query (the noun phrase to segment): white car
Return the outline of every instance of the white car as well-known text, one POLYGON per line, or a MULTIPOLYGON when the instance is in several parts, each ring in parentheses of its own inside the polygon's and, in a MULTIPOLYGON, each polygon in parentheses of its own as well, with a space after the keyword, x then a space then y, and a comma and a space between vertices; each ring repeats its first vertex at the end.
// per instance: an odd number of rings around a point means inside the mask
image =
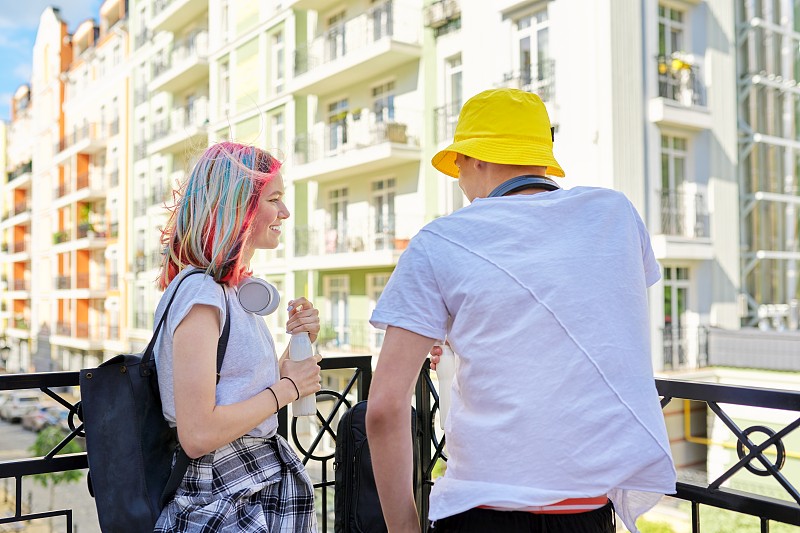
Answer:
POLYGON ((30 411, 38 407, 40 403, 40 397, 38 393, 27 391, 13 392, 10 397, 4 402, 0 408, 0 417, 11 422, 19 422, 24 415, 30 411))

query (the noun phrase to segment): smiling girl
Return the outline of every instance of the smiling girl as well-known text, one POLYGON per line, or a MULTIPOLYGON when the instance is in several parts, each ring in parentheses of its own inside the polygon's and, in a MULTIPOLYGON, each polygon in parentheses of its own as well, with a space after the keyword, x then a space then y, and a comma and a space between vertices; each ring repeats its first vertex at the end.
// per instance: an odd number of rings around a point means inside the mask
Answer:
MULTIPOLYGON (((191 461, 174 498, 163 509, 155 528, 156 532, 235 531, 303 532, 316 531, 313 486, 297 455, 277 432, 277 411, 295 399, 320 390, 319 357, 295 363, 284 354, 279 360, 275 345, 262 317, 245 311, 237 299, 237 288, 250 277, 249 263, 256 249, 273 249, 278 246, 283 222, 291 215, 283 201, 284 189, 279 162, 264 150, 225 141, 207 148, 176 195, 176 202, 161 239, 165 252, 158 283, 165 292, 154 316, 157 324, 178 283, 190 272, 200 269, 206 274, 187 276, 171 306, 155 352, 164 417, 177 428, 180 445, 191 461), (230 321, 230 336, 217 383, 216 347, 226 320, 230 321)), ((303 297, 289 302, 290 310, 286 328, 289 333, 308 332, 313 343, 321 327, 317 309, 303 297)))

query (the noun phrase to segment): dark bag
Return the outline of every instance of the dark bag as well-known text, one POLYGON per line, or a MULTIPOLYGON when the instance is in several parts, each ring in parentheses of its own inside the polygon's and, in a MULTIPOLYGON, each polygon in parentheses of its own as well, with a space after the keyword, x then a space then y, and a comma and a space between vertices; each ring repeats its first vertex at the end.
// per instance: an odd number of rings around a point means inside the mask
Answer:
MULTIPOLYGON (((360 401, 342 415, 337 428, 334 465, 335 473, 335 495, 334 499, 335 533, 386 533, 387 529, 381 507, 375 482, 365 424, 367 401, 360 401)), ((416 413, 412 407, 411 425, 414 454, 415 476, 418 459, 417 448, 416 413)))
MULTIPOLYGON (((127 354, 119 355, 103 363, 98 368, 80 370, 81 411, 86 438, 87 456, 89 467, 89 489, 95 499, 101 530, 105 533, 118 533, 151 532, 166 502, 170 500, 185 474, 190 459, 179 446, 176 429, 170 428, 163 416, 153 351, 156 340, 180 285, 189 275, 204 273, 199 270, 189 273, 180 280, 146 349, 142 354, 127 354), (177 447, 175 468, 171 463, 177 447)), ((230 330, 229 311, 217 349, 217 370, 218 380, 230 330)))

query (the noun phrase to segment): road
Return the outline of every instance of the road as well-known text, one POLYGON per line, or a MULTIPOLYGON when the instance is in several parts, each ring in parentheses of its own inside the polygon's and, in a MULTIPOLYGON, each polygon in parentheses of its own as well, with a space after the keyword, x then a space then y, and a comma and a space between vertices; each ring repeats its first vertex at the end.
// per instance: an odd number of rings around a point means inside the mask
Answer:
MULTIPOLYGON (((54 506, 50 507, 50 489, 42 486, 29 476, 22 479, 23 511, 27 511, 29 503, 33 512, 43 512, 55 509, 73 509, 73 532, 66 532, 66 519, 62 517, 33 521, 23 529, 0 525, 0 531, 26 531, 32 533, 43 533, 51 531, 47 520, 52 520, 52 531, 58 533, 100 533, 94 502, 88 492, 85 475, 76 483, 62 484, 55 487, 54 498, 54 506)), ((0 462, 10 460, 32 457, 28 449, 36 439, 35 433, 22 428, 20 424, 13 424, 0 420, 0 462)), ((14 478, 10 479, 0 479, 0 513, 7 515, 14 512, 14 478)))

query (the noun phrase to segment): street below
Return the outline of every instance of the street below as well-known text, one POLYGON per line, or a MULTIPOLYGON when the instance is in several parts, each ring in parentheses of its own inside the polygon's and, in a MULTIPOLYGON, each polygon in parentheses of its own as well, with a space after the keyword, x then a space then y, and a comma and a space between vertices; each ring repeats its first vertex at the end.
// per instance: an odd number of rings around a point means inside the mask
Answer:
MULTIPOLYGON (((77 482, 62 483, 55 486, 52 506, 50 487, 44 487, 32 477, 24 477, 22 481, 22 508, 24 514, 68 509, 73 509, 73 528, 71 532, 67 532, 66 517, 61 516, 50 519, 43 519, 17 524, 0 524, 0 532, 21 531, 32 533, 44 533, 52 531, 58 533, 100 533, 94 502, 88 491, 86 480, 86 470, 77 482)), ((0 462, 33 457, 29 449, 36 439, 37 434, 24 428, 18 423, 14 424, 0 420, 0 462)), ((0 479, 0 514, 4 517, 13 516, 15 508, 15 480, 12 478, 0 479)))

